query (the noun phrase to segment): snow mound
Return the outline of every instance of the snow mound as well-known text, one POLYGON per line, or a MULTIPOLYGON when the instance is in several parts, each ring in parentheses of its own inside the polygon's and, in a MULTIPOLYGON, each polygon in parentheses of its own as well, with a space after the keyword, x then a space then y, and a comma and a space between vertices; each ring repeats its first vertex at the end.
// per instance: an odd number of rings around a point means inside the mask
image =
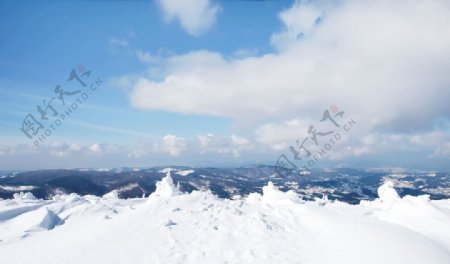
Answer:
POLYGON ((25 201, 28 200, 32 200, 36 199, 34 195, 30 192, 26 192, 26 193, 21 192, 19 193, 14 193, 13 197, 14 197, 15 200, 25 201))
POLYGON ((64 221, 60 218, 55 213, 51 211, 47 208, 39 208, 33 207, 31 208, 29 207, 25 210, 23 210, 17 215, 21 217, 15 217, 8 221, 10 223, 6 226, 4 225, 0 225, 0 236, 2 240, 6 238, 12 240, 14 240, 26 237, 35 232, 38 232, 46 230, 50 230, 63 223, 64 221))
POLYGON ((269 181, 267 186, 262 187, 263 194, 261 198, 261 201, 268 203, 275 204, 282 204, 288 202, 286 201, 293 202, 299 202, 300 200, 296 194, 291 190, 287 192, 283 192, 278 189, 271 181, 269 181))
POLYGON ((391 181, 387 180, 383 185, 378 188, 378 193, 379 199, 383 202, 393 202, 399 199, 400 197, 397 192, 394 188, 394 183, 391 181))
POLYGON ((34 229, 43 229, 50 230, 54 228, 56 226, 60 224, 62 224, 63 220, 58 217, 55 213, 46 208, 40 216, 39 218, 39 222, 34 227, 34 229))
POLYGON ((156 188, 155 192, 150 195, 149 199, 153 199, 158 197, 162 197, 167 198, 175 195, 179 195, 181 193, 178 189, 174 184, 173 180, 171 176, 171 170, 166 171, 166 177, 162 178, 162 180, 156 183, 156 188))
POLYGON ((104 195, 103 194, 103 198, 108 199, 118 199, 119 197, 119 192, 116 190, 114 190, 110 192, 104 195))

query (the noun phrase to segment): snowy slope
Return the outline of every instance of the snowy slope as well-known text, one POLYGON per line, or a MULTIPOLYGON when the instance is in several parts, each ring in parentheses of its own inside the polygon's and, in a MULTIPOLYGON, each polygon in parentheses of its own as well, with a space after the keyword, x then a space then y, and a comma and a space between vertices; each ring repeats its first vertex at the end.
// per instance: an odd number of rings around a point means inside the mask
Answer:
POLYGON ((0 263, 219 263, 441 263, 450 263, 450 200, 431 201, 425 196, 399 198, 389 181, 379 188, 379 199, 355 205, 338 202, 331 202, 326 199, 310 202, 301 201, 294 192, 282 192, 270 183, 263 189, 263 195, 254 193, 241 200, 220 199, 208 192, 195 191, 187 195, 178 191, 169 175, 157 184, 157 190, 147 198, 122 200, 115 195, 107 195, 103 197, 70 195, 58 195, 52 200, 38 200, 29 195, 17 195, 12 200, 0 200, 0 263))

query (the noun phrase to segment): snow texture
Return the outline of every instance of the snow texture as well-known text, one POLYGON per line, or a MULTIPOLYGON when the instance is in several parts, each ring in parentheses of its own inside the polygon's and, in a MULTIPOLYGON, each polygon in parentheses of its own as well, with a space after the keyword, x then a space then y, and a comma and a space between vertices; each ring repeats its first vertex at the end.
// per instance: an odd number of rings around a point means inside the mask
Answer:
POLYGON ((96 263, 282 263, 421 263, 450 264, 450 200, 431 201, 425 196, 400 198, 390 182, 385 183, 378 189, 379 197, 376 201, 365 201, 355 206, 325 198, 312 202, 303 201, 293 192, 282 192, 270 182, 263 189, 263 194, 252 193, 248 197, 236 200, 220 199, 208 191, 195 191, 189 194, 180 192, 173 183, 169 170, 166 177, 158 182, 156 191, 146 198, 122 200, 117 198, 117 193, 109 193, 103 197, 71 195, 57 195, 51 200, 39 200, 28 194, 17 194, 12 200, 0 200, 0 263, 96 263))

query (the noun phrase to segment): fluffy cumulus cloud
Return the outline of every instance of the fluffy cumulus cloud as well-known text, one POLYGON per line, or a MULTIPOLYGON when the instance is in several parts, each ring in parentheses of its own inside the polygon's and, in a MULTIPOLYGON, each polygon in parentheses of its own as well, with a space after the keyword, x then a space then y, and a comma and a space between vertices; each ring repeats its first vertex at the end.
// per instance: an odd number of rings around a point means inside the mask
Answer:
POLYGON ((178 156, 182 152, 186 150, 187 146, 187 144, 184 138, 181 138, 174 135, 169 134, 165 136, 164 135, 161 146, 163 150, 173 156, 178 156))
POLYGON ((139 142, 134 146, 129 148, 127 157, 134 159, 141 159, 151 157, 159 156, 163 154, 169 155, 173 158, 181 158, 183 162, 189 162, 191 157, 199 161, 198 156, 207 156, 211 158, 228 158, 233 159, 241 157, 243 153, 249 152, 255 149, 256 142, 254 142, 244 137, 233 134, 229 136, 221 136, 210 133, 206 133, 198 136, 192 139, 187 139, 171 134, 166 135, 157 142, 139 142))
POLYGON ((271 40, 276 51, 257 57, 226 59, 219 52, 197 51, 169 58, 161 65, 162 71, 166 73, 163 79, 140 78, 135 84, 131 96, 132 105, 140 108, 164 110, 192 114, 204 114, 241 119, 256 119, 270 117, 309 117, 332 103, 344 108, 373 129, 400 130, 423 129, 435 116, 450 116, 450 106, 447 101, 450 95, 450 80, 447 76, 450 68, 450 1, 360 1, 346 0, 337 5, 324 5, 319 1, 304 3, 296 2, 291 8, 281 12, 280 17, 285 27, 283 31, 274 33, 271 40))
POLYGON ((286 149, 290 145, 297 141, 308 137, 307 130, 306 128, 312 123, 297 119, 294 119, 286 121, 279 123, 271 123, 263 125, 257 128, 255 132, 257 141, 262 144, 270 146, 274 151, 280 151, 286 149))
POLYGON ((198 146, 196 151, 202 155, 218 154, 223 157, 226 156, 237 158, 242 156, 243 153, 248 152, 254 150, 255 146, 255 142, 252 142, 248 139, 244 137, 233 134, 230 136, 223 136, 215 135, 211 133, 206 134, 197 136, 197 142, 196 146, 198 146))
POLYGON ((197 36, 208 30, 214 23, 218 14, 221 9, 220 5, 210 0, 156 0, 163 12, 167 22, 170 22, 174 20, 178 20, 183 29, 192 35, 197 36))
MULTIPOLYGON (((273 122, 255 127, 254 142, 276 151, 285 151, 297 141, 307 137, 307 128, 320 120, 323 110, 332 105, 337 105, 339 109, 344 110, 346 118, 354 118, 359 126, 343 139, 346 143, 336 148, 336 153, 328 155, 329 159, 342 159, 349 156, 357 156, 397 149, 416 151, 427 149, 432 157, 448 156, 448 149, 444 143, 448 141, 448 125, 436 126, 438 119, 448 124, 450 113, 450 78, 450 1, 367 1, 345 0, 338 3, 326 1, 297 1, 289 8, 280 12, 279 18, 285 29, 273 33, 270 40, 274 51, 258 56, 228 57, 216 52, 201 50, 168 57, 149 71, 163 73, 157 78, 142 76, 135 81, 130 96, 132 105, 138 108, 153 110, 162 110, 187 114, 199 114, 230 118, 240 123, 259 124, 270 118, 273 122)), ((219 141, 203 135, 199 140, 201 145, 219 141)))
POLYGON ((89 150, 94 153, 100 153, 102 150, 101 146, 99 145, 101 144, 95 143, 89 146, 89 150))
POLYGON ((165 153, 171 156, 176 157, 185 152, 189 149, 189 145, 187 141, 183 138, 172 134, 167 134, 158 142, 151 142, 147 141, 139 142, 134 146, 129 149, 128 153, 128 157, 135 158, 140 158, 148 156, 157 155, 162 154, 160 153, 165 153))
POLYGON ((280 19, 283 23, 286 29, 282 32, 273 34, 272 39, 272 44, 280 48, 286 46, 302 37, 304 37, 311 32, 320 21, 323 15, 323 11, 317 7, 312 5, 305 5, 300 2, 295 2, 292 7, 280 13, 279 16, 280 19))

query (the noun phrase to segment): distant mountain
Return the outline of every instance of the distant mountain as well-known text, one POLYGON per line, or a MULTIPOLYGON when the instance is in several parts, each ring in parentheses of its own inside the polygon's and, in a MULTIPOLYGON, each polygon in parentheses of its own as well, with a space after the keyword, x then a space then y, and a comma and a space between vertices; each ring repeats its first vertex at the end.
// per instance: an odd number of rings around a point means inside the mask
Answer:
MULTIPOLYGON (((346 168, 335 169, 331 170, 295 171, 285 176, 278 175, 273 166, 256 165, 237 168, 205 168, 171 167, 173 180, 183 192, 208 189, 221 198, 238 198, 253 192, 261 193, 261 188, 271 181, 283 191, 292 190, 305 200, 312 200, 326 195, 330 199, 334 199, 350 203, 358 203, 362 200, 374 200, 377 196, 377 189, 386 178, 391 179, 400 195, 415 195, 428 194, 433 199, 439 199, 450 198, 450 174, 446 172, 437 173, 415 172, 396 174, 385 172, 346 168)), ((23 192, 31 192, 37 198, 49 199, 57 194, 67 193, 76 193, 82 195, 94 195, 101 196, 115 190, 121 198, 132 198, 146 196, 155 191, 155 183, 165 176, 168 168, 164 167, 154 167, 145 169, 129 168, 74 170, 47 170, 23 172, 3 172, 0 176, 0 199, 12 198, 14 193, 23 192)))

